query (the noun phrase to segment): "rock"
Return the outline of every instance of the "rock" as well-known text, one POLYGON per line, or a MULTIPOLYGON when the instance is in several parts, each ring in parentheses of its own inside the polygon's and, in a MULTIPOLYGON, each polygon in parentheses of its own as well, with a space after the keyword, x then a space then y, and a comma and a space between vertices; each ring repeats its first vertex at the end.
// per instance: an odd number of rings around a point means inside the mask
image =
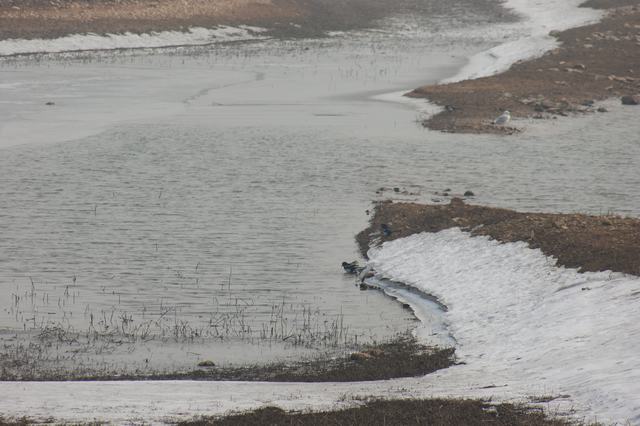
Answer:
POLYGON ((628 95, 622 96, 621 101, 623 105, 640 105, 640 94, 636 94, 638 95, 628 95))
POLYGON ((49 101, 45 103, 45 105, 50 106, 56 105, 55 104, 55 102, 49 101))
POLYGON ((384 351, 381 349, 377 348, 373 348, 368 350, 363 351, 363 353, 370 355, 377 358, 381 357, 384 355, 384 351))
POLYGON ((473 197, 475 194, 471 191, 469 190, 464 193, 465 198, 466 197, 473 197))
POLYGON ((446 104, 445 109, 447 112, 452 112, 456 110, 456 107, 455 107, 451 105, 447 105, 446 104))
POLYGON ((582 102, 581 105, 588 107, 590 107, 594 105, 595 101, 593 100, 586 100, 582 102))
POLYGON ((585 70, 586 68, 586 66, 584 64, 578 63, 572 66, 573 69, 581 70, 585 70))
POLYGON ((366 353, 362 352, 355 352, 350 354, 350 359, 353 361, 363 362, 371 359, 373 357, 372 356, 366 353))
POLYGON ((604 113, 609 111, 607 109, 603 107, 599 107, 597 110, 597 112, 604 113))
POLYGON ((209 360, 205 360, 200 362, 196 365, 199 367, 215 367, 215 363, 213 361, 209 360))
POLYGON ((399 187, 395 187, 394 186, 393 191, 397 193, 400 192, 400 188, 399 187))
POLYGON ((362 290, 376 289, 377 288, 364 282, 360 282, 358 285, 361 291, 362 290))

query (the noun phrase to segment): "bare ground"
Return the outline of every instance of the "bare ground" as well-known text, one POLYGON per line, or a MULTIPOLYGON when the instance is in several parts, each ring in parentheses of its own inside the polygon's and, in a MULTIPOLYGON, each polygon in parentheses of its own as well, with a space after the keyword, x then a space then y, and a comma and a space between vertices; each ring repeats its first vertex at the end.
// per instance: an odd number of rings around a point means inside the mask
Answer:
POLYGON ((275 407, 268 407, 249 412, 221 418, 209 417, 178 423, 183 426, 226 425, 315 425, 319 426, 356 425, 383 425, 387 426, 398 425, 464 426, 569 426, 567 421, 547 418, 541 411, 510 404, 493 405, 485 401, 446 399, 431 399, 429 400, 379 400, 369 401, 358 407, 326 412, 287 412, 275 407))
POLYGON ((449 205, 425 205, 410 203, 381 202, 377 204, 369 227, 358 234, 356 238, 364 256, 374 238, 382 242, 404 237, 419 232, 434 232, 453 227, 459 227, 471 231, 472 235, 485 235, 502 242, 524 241, 532 248, 539 248, 544 254, 557 258, 557 264, 566 267, 577 268, 581 271, 612 271, 640 275, 640 219, 615 216, 595 216, 576 214, 527 213, 504 209, 470 205, 455 197, 449 205), (383 223, 391 229, 391 235, 384 236, 380 231, 383 223))
POLYGON ((597 109, 591 106, 594 101, 620 96, 640 94, 640 15, 639 0, 591 0, 584 5, 593 7, 610 9, 610 15, 597 24, 577 28, 554 34, 561 43, 560 47, 537 59, 516 63, 506 72, 493 76, 449 84, 423 86, 406 95, 418 98, 424 97, 443 107, 448 106, 444 111, 427 119, 423 124, 431 129, 449 132, 510 134, 519 130, 511 126, 495 126, 491 121, 504 110, 509 110, 514 118, 551 118, 558 115, 596 113, 597 109))
MULTIPOLYGON (((0 0, 0 39, 23 38, 53 38, 75 33, 144 33, 166 30, 185 30, 192 27, 213 27, 221 25, 254 25, 269 28, 274 35, 283 37, 318 36, 329 30, 346 30, 374 25, 377 19, 398 13, 442 14, 447 6, 434 1, 411 0, 299 0, 144 0, 0 0)), ((495 0, 459 0, 461 7, 474 9, 474 18, 487 23, 516 19, 501 8, 495 0)))

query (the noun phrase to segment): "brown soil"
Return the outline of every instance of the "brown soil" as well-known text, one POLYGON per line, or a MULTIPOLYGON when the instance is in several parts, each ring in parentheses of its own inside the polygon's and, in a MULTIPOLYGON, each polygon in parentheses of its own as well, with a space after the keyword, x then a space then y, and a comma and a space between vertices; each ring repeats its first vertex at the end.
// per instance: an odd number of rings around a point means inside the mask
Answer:
MULTIPOLYGON (((269 28, 272 35, 284 37, 317 36, 328 30, 345 30, 373 25, 376 19, 396 13, 410 13, 439 14, 446 5, 418 0, 397 0, 392 2, 385 0, 159 0, 0 0, 0 39, 15 38, 52 38, 75 33, 95 33, 99 34, 131 32, 138 33, 166 30, 183 30, 193 26, 212 27, 219 25, 254 25, 269 28)), ((461 0, 473 8, 481 19, 487 23, 513 19, 493 0, 461 0)))
POLYGON ((167 377, 168 379, 185 378, 191 379, 289 382, 341 382, 383 380, 392 378, 421 376, 452 365, 454 361, 454 350, 431 348, 418 344, 412 336, 401 336, 391 342, 367 347, 350 355, 333 359, 319 359, 306 362, 298 362, 291 364, 275 364, 245 368, 233 368, 202 370, 184 377, 167 377))
POLYGON ((614 216, 592 216, 580 214, 523 213, 510 210, 465 204, 461 199, 454 198, 449 205, 425 205, 409 203, 382 202, 377 205, 369 227, 356 236, 363 256, 374 239, 381 242, 404 237, 419 232, 437 232, 444 229, 456 227, 471 231, 472 235, 485 235, 502 242, 524 241, 532 248, 539 248, 544 254, 557 258, 557 265, 576 268, 582 271, 612 271, 640 275, 640 219, 614 216), (385 236, 380 233, 382 223, 388 225, 391 231, 391 235, 385 236))
POLYGON ((36 0, 0 0, 0 39, 13 38, 45 38, 56 37, 72 33, 118 33, 131 31, 139 33, 167 29, 177 30, 195 26, 205 26, 209 27, 221 24, 255 24, 282 20, 286 22, 300 20, 308 11, 302 2, 295 0, 178 0, 59 0, 43 2, 36 0))
POLYGON ((470 133, 512 133, 519 130, 513 127, 492 125, 492 120, 504 110, 509 110, 514 118, 549 118, 559 115, 580 114, 596 112, 590 105, 593 101, 640 93, 640 7, 627 5, 640 5, 640 0, 591 0, 585 5, 600 8, 622 7, 610 10, 610 15, 597 24, 572 29, 556 34, 562 46, 537 59, 517 63, 504 73, 489 77, 449 84, 424 86, 406 94, 411 97, 424 97, 441 106, 450 106, 442 112, 431 117, 424 122, 425 126, 435 130, 470 133))
MULTIPOLYGON (((220 25, 254 25, 268 27, 277 35, 291 36, 316 34, 323 29, 339 29, 361 26, 389 12, 389 7, 381 0, 183 0, 58 0, 44 2, 37 0, 0 0, 0 39, 17 38, 52 38, 77 33, 122 33, 127 32, 142 33, 166 30, 184 30, 191 27, 214 27, 220 25)), ((400 3, 405 3, 411 0, 404 0, 400 3)))
POLYGON ((209 417, 177 423, 184 426, 219 425, 314 425, 320 426, 355 425, 383 425, 387 426, 404 425, 457 426, 488 426, 569 426, 567 421, 547 418, 540 410, 534 410, 510 404, 493 405, 486 402, 475 400, 432 399, 430 400, 380 400, 370 401, 358 407, 336 411, 307 413, 295 412, 287 412, 275 407, 268 407, 246 413, 220 418, 209 417))

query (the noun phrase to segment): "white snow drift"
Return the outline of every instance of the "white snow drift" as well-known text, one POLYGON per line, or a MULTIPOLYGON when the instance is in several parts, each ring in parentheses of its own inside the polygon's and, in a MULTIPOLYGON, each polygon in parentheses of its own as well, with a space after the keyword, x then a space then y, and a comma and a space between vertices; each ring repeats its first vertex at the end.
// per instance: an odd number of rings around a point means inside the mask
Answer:
POLYGON ((264 38, 260 33, 265 32, 262 28, 246 26, 233 27, 227 26, 220 26, 212 29, 197 27, 192 28, 187 31, 166 31, 138 34, 132 33, 97 35, 99 34, 76 34, 53 39, 16 39, 0 40, 0 56, 39 53, 53 53, 75 51, 104 50, 139 48, 152 48, 191 45, 203 45, 215 43, 234 41, 253 40, 264 38))

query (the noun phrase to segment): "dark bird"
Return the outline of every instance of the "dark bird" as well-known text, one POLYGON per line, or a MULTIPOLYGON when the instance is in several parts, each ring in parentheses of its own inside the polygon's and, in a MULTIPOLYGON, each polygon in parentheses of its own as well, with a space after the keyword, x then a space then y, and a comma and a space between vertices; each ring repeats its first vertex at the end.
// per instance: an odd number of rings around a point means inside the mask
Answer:
POLYGON ((358 275, 364 268, 359 266, 357 261, 352 261, 354 262, 342 262, 342 266, 346 273, 352 274, 354 275, 358 275))

